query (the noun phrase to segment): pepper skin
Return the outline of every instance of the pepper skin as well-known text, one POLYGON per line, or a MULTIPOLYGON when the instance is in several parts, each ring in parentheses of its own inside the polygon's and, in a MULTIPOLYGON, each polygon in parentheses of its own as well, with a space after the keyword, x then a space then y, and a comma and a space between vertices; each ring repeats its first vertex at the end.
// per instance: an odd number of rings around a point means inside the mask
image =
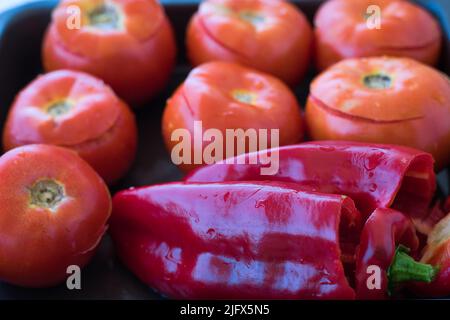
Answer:
POLYGON ((431 14, 419 6, 408 1, 398 0, 331 0, 324 3, 319 9, 314 20, 315 27, 316 63, 318 69, 323 70, 335 63, 346 58, 376 56, 388 55, 409 57, 434 66, 439 58, 441 46, 441 31, 438 23, 431 14), (380 9, 380 28, 371 25, 377 17, 373 7, 380 9))
POLYGON ((343 140, 401 145, 423 150, 432 154, 436 162, 436 171, 450 165, 450 82, 447 76, 441 72, 411 59, 387 57, 372 57, 370 58, 350 59, 342 61, 330 67, 313 80, 306 106, 305 116, 309 134, 312 140, 343 140))
POLYGON ((195 66, 208 62, 219 60, 238 63, 273 75, 282 80, 287 84, 293 86, 299 83, 307 71, 312 51, 313 37, 312 29, 303 13, 287 1, 257 0, 209 0, 201 3, 198 12, 194 15, 189 24, 186 37, 186 42, 189 60, 195 66))
POLYGON ((166 85, 175 64, 176 52, 175 37, 171 26, 162 6, 155 0, 62 0, 53 12, 51 22, 45 36, 42 49, 42 55, 44 68, 47 72, 62 69, 67 69, 83 71, 94 75, 102 79, 113 88, 116 93, 134 107, 141 106, 161 91, 166 85), (77 26, 77 16, 79 20, 77 26))
POLYGON ((361 242, 356 254, 356 293, 358 299, 386 299, 388 296, 389 285, 388 276, 388 270, 393 261, 397 246, 401 244, 408 248, 413 252, 417 250, 419 245, 419 241, 413 224, 409 218, 400 212, 395 210, 384 208, 379 208, 374 211, 366 222, 361 235, 361 242), (380 287, 369 289, 367 283, 371 275, 369 266, 376 266, 380 268, 381 276, 380 287))
POLYGON ((439 267, 439 272, 435 280, 431 284, 418 283, 414 286, 414 290, 422 296, 444 297, 450 295, 450 213, 437 224, 429 235, 428 239, 421 262, 431 264, 439 267))
POLYGON ((162 294, 171 298, 186 299, 352 299, 354 294, 345 277, 342 263, 340 246, 347 248, 346 243, 359 229, 360 215, 350 198, 338 195, 328 195, 302 191, 295 186, 279 183, 243 183, 193 184, 176 183, 132 189, 120 192, 113 199, 113 211, 110 230, 120 258, 140 279, 162 294))
MULTIPOLYGON (((227 159, 231 164, 220 163, 198 169, 187 176, 184 181, 191 182, 210 182, 256 180, 277 180, 294 182, 322 193, 344 194, 351 197, 355 202, 358 208, 366 217, 374 210, 379 207, 399 207, 413 217, 424 233, 430 231, 429 226, 422 225, 421 220, 428 212, 428 207, 436 188, 432 156, 419 150, 398 146, 369 144, 354 142, 330 141, 321 141, 282 147, 276 150, 279 154, 279 171, 274 175, 261 175, 261 168, 268 167, 259 161, 255 164, 250 164, 250 158, 256 154, 248 154, 232 159, 227 159)), ((261 159, 265 155, 274 151, 259 151, 255 159, 261 159)))
POLYGON ((75 151, 97 171, 107 184, 111 185, 125 175, 134 161, 137 145, 137 128, 134 115, 126 104, 116 96, 109 86, 99 79, 85 73, 71 70, 57 70, 40 76, 20 91, 9 111, 3 134, 3 146, 6 151, 23 145, 34 144, 50 144, 65 147, 75 151))

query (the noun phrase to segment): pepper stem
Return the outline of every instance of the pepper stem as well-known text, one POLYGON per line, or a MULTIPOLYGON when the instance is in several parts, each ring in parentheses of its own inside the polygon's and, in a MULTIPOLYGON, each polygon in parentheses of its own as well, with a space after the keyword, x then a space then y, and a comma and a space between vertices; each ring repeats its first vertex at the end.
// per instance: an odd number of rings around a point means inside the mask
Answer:
POLYGON ((387 272, 387 274, 389 281, 389 293, 392 293, 396 285, 404 282, 411 281, 417 281, 429 283, 433 281, 437 274, 440 269, 431 265, 418 262, 413 259, 409 254, 410 250, 406 247, 402 245, 399 245, 396 250, 394 258, 392 263, 387 272))

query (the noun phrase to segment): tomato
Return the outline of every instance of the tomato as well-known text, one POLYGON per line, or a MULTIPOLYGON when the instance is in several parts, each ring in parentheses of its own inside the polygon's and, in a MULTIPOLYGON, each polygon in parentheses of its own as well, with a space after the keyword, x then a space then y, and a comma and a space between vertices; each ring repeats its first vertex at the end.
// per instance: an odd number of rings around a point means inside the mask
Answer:
POLYGON ((102 79, 112 87, 120 96, 133 105, 142 105, 165 87, 175 63, 176 49, 174 34, 162 7, 154 0, 63 0, 54 11, 52 21, 46 33, 43 46, 43 63, 46 70, 51 71, 59 69, 72 69, 88 72, 102 79), (75 12, 73 8, 79 8, 79 12, 75 12))
POLYGON ((319 9, 315 17, 316 63, 318 69, 322 70, 343 59, 348 58, 378 56, 384 55, 409 57, 430 65, 435 65, 439 57, 441 46, 441 31, 438 23, 430 13, 415 4, 401 0, 359 0, 355 1, 341 0, 332 0, 324 3, 319 9))
POLYGON ((306 119, 311 137, 316 140, 347 140, 404 145, 427 151, 434 156, 437 168, 442 168, 450 163, 450 81, 444 74, 412 59, 402 58, 376 57, 345 60, 334 65, 321 74, 312 82, 306 108, 306 119))
POLYGON ((67 276, 67 267, 71 265, 82 267, 89 262, 106 229, 106 224, 111 212, 111 202, 108 190, 103 181, 89 165, 69 149, 47 145, 29 145, 7 152, 0 159, 0 279, 16 285, 31 287, 46 287, 55 285, 63 281, 67 276))
POLYGON ((308 68, 312 44, 312 29, 304 15, 295 6, 284 1, 256 0, 208 0, 201 4, 198 11, 191 20, 187 32, 187 46, 189 59, 194 66, 214 60, 221 60, 240 63, 278 77, 290 85, 295 85, 301 80, 308 68))
POLYGON ((137 144, 137 130, 134 116, 126 104, 116 97, 113 91, 100 80, 82 72, 63 70, 59 70, 40 76, 23 89, 17 96, 9 112, 3 134, 3 143, 6 150, 28 144, 50 144, 62 146, 73 149, 83 158, 110 184, 116 181, 125 174, 134 160, 137 144))
MULTIPOLYGON (((209 129, 217 129, 223 136, 223 158, 225 158, 227 149, 225 137, 227 129, 247 129, 264 130, 271 136, 271 129, 279 129, 279 145, 295 144, 303 139, 303 126, 300 108, 294 95, 286 85, 275 77, 259 72, 237 64, 216 61, 202 65, 194 69, 183 83, 168 101, 163 115, 162 126, 164 140, 168 149, 172 151, 178 140, 173 141, 172 136, 175 130, 182 128, 189 131, 191 137, 195 137, 194 127, 195 121, 202 121, 202 127, 205 131, 209 129)), ((191 149, 194 154, 205 148, 205 144, 198 144, 194 141, 191 149)), ((180 165, 182 169, 189 170, 206 163, 180 165)), ((270 136, 266 147, 262 148, 259 140, 257 149, 265 149, 271 146, 270 136)), ((249 151, 248 144, 244 151, 234 150, 235 154, 249 151)))

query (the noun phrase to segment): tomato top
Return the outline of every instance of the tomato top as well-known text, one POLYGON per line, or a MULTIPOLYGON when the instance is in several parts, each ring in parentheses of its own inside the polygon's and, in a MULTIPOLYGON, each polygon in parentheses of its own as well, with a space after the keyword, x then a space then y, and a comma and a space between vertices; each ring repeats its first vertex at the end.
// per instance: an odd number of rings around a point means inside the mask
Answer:
POLYGON ((198 14, 202 25, 210 36, 218 43, 241 56, 248 57, 254 56, 262 50, 268 54, 283 51, 294 45, 303 32, 305 28, 309 28, 306 18, 292 5, 284 1, 250 0, 209 0, 201 3, 198 14))
POLYGON ((118 51, 128 50, 132 52, 139 49, 140 43, 149 39, 158 31, 164 20, 164 11, 156 0, 63 0, 53 12, 53 21, 57 35, 62 44, 76 54, 95 58, 111 55, 118 51), (76 25, 78 18, 79 26, 76 25))
POLYGON ((346 56, 363 56, 374 49, 411 49, 423 47, 440 40, 441 32, 437 21, 425 10, 407 1, 399 0, 359 0, 355 1, 333 0, 325 3, 319 10, 315 18, 315 25, 323 41, 338 45, 336 49, 346 56), (367 28, 368 8, 373 5, 378 6, 380 10, 381 28, 375 29, 367 28))
POLYGON ((119 105, 121 103, 112 90, 100 80, 85 73, 65 70, 59 70, 40 76, 19 93, 9 113, 7 124, 8 130, 15 139, 22 144, 29 144, 42 142, 64 146, 72 146, 98 138, 114 126, 118 118, 120 110, 119 105))
POLYGON ((280 123, 289 123, 296 111, 300 118, 299 108, 295 97, 288 87, 275 77, 253 70, 237 64, 225 62, 211 62, 195 68, 189 75, 182 86, 182 91, 194 119, 199 119, 203 121, 205 126, 224 130, 228 128, 261 128, 265 129, 274 128, 280 129, 280 123))
POLYGON ((450 82, 445 75, 429 67, 410 59, 402 58, 377 57, 345 60, 336 64, 318 76, 311 84, 311 97, 315 99, 331 110, 342 114, 373 121, 385 122, 418 119, 427 116, 436 116, 435 112, 450 114, 450 82))

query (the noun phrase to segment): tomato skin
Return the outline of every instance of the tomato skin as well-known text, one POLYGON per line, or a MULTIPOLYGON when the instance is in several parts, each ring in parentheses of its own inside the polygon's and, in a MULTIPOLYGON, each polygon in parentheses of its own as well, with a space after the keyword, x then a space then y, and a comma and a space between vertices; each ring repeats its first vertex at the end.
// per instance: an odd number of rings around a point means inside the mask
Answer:
MULTIPOLYGON (((408 57, 430 65, 436 65, 438 61, 442 44, 441 39, 441 31, 438 23, 432 15, 420 7, 408 1, 398 0, 360 0, 356 1, 332 0, 324 3, 319 9, 314 19, 315 47, 315 61, 317 69, 323 70, 341 60, 348 58, 379 56, 387 55, 408 57), (368 20, 361 18, 369 14, 368 7, 377 5, 381 12, 380 29, 371 29, 367 26, 368 20)), ((370 11, 371 19, 375 18, 374 11, 370 11)))
POLYGON ((68 17, 66 11, 68 6, 75 5, 80 6, 83 16, 98 0, 63 0, 53 13, 53 19, 46 33, 42 48, 43 64, 46 71, 61 69, 80 70, 94 75, 102 79, 114 89, 117 94, 134 107, 142 106, 162 90, 166 85, 175 64, 176 54, 176 47, 175 38, 172 27, 161 6, 154 0, 113 0, 112 2, 122 10, 122 14, 130 20, 124 31, 120 32, 89 32, 84 26, 79 30, 69 30, 64 24, 68 17), (138 28, 137 24, 141 24, 142 32, 138 28))
POLYGON ((108 189, 102 180, 89 165, 69 149, 46 145, 30 145, 14 149, 4 154, 0 159, 0 235, 0 279, 12 284, 28 287, 50 287, 63 281, 67 276, 66 270, 69 265, 76 265, 82 267, 88 263, 107 228, 106 224, 111 212, 111 201, 108 189), (30 205, 31 193, 30 189, 38 180, 55 180, 63 186, 65 195, 57 207, 51 209, 30 205))
POLYGON ((287 2, 283 1, 249 0, 208 0, 201 4, 199 10, 192 18, 188 26, 186 42, 189 58, 194 67, 207 62, 218 60, 240 63, 258 70, 272 74, 292 86, 300 82, 309 67, 309 61, 312 54, 312 29, 303 13, 287 2), (238 17, 239 12, 248 12, 258 12, 263 18, 270 19, 273 25, 260 31, 249 23, 238 17), (232 12, 227 15, 223 16, 215 11, 214 7, 224 7, 232 12))
POLYGON ((349 140, 367 142, 404 145, 432 153, 436 161, 436 168, 441 169, 450 163, 450 122, 450 82, 442 73, 411 59, 382 57, 380 58, 365 58, 344 60, 331 67, 321 74, 312 82, 305 115, 310 136, 315 140, 349 140), (362 80, 365 76, 377 71, 383 72, 392 78, 392 87, 384 89, 370 89, 365 86, 362 80))
POLYGON ((64 70, 59 70, 38 77, 18 94, 9 112, 3 134, 3 145, 5 150, 28 144, 52 144, 66 147, 74 150, 96 170, 108 184, 112 184, 123 176, 128 170, 134 159, 137 146, 137 129, 133 113, 126 104, 116 97, 112 90, 100 80, 83 72, 64 70), (46 107, 54 101, 66 100, 73 104, 72 109, 65 114, 57 117, 49 116, 46 107))
MULTIPOLYGON (((300 107, 293 93, 283 82, 271 76, 234 63, 216 61, 204 64, 194 69, 184 82, 167 102, 162 121, 162 128, 164 140, 168 151, 172 150, 180 142, 171 140, 172 133, 177 129, 182 128, 187 129, 192 137, 194 137, 194 121, 202 121, 202 131, 212 128, 217 129, 222 133, 225 144, 226 136, 226 129, 279 129, 279 145, 293 144, 302 141, 304 128, 300 107), (239 101, 232 96, 233 90, 243 90, 254 95, 254 100, 252 104, 239 101)), ((179 166, 184 170, 188 171, 205 164, 204 160, 201 164, 183 164, 179 166)), ((193 142, 192 153, 200 151, 193 142)), ((202 151, 208 143, 204 142, 202 146, 202 151)), ((269 131, 268 146, 271 146, 269 131)), ((226 158, 225 145, 223 154, 226 158)))

